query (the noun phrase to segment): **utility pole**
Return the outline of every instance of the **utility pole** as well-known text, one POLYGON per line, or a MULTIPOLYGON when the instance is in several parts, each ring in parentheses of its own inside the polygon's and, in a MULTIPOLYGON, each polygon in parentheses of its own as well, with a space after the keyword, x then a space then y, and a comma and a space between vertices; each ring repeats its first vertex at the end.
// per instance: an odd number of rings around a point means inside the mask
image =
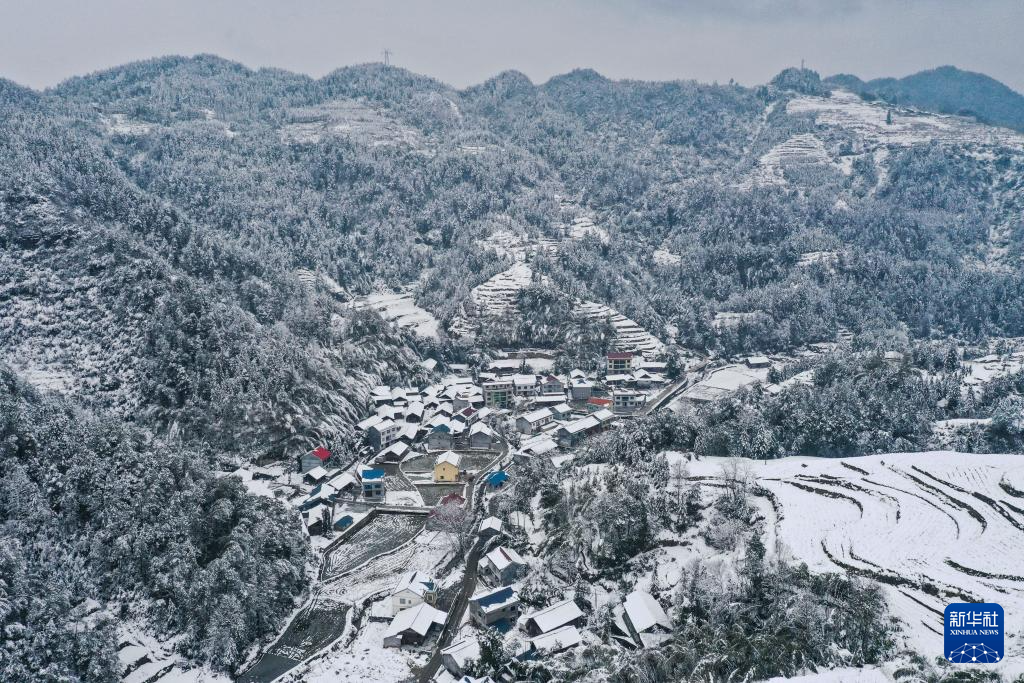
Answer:
POLYGON ((390 58, 393 53, 389 49, 385 48, 382 52, 383 57, 385 66, 390 66, 390 58))

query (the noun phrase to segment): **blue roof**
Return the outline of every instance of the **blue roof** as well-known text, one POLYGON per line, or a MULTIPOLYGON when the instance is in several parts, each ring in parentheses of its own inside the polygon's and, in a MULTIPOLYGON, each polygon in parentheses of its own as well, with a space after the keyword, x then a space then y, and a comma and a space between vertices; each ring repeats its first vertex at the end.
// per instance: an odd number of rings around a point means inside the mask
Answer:
POLYGON ((437 433, 450 433, 450 427, 446 424, 440 424, 433 427, 432 432, 437 433))
POLYGON ((382 479, 385 475, 385 471, 381 469, 370 469, 364 470, 361 474, 362 480, 369 480, 382 479))
POLYGON ((333 526, 336 528, 344 528, 352 524, 353 520, 351 515, 345 515, 335 520, 333 526))
POLYGON ((489 485, 496 486, 505 482, 509 479, 509 475, 504 470, 500 470, 489 474, 486 480, 489 485))
POLYGON ((512 596, 514 590, 510 587, 506 587, 499 590, 494 591, 476 600, 481 607, 486 607, 495 604, 499 604, 508 601, 512 596))

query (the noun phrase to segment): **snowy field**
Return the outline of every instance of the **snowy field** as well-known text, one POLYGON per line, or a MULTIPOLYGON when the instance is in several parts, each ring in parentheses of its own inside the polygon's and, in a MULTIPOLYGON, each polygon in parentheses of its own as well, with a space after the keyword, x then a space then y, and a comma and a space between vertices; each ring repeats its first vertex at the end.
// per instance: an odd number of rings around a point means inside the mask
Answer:
POLYGON ((375 293, 354 300, 350 305, 354 309, 369 308, 375 309, 384 319, 395 323, 400 327, 413 329, 417 335, 429 338, 437 338, 438 332, 438 323, 432 314, 416 305, 412 293, 375 293))
MULTIPOLYGON (((842 571, 870 578, 881 583, 893 613, 901 621, 905 638, 913 649, 932 658, 943 652, 942 613, 950 602, 984 601, 1001 603, 1008 617, 1006 661, 999 666, 1010 678, 1024 672, 1024 629, 1014 626, 1024 614, 1024 456, 933 453, 893 454, 841 459, 793 458, 749 464, 751 477, 772 496, 759 499, 769 522, 766 530, 777 551, 818 571, 842 571)), ((687 463, 691 477, 720 478, 725 459, 713 458, 687 463)))
POLYGON ((405 543, 417 535, 422 528, 426 518, 424 515, 399 514, 380 514, 365 526, 358 529, 342 543, 331 551, 324 559, 324 579, 328 580, 358 567, 377 555, 391 551, 405 543))

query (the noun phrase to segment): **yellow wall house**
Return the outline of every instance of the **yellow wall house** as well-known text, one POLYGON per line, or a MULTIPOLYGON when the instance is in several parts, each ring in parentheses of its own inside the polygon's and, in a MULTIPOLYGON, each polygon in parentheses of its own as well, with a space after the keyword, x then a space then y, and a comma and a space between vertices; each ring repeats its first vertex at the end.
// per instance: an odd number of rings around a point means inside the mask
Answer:
POLYGON ((435 482, 453 482, 458 480, 460 471, 461 455, 452 451, 446 451, 438 456, 434 468, 434 473, 433 478, 435 482))

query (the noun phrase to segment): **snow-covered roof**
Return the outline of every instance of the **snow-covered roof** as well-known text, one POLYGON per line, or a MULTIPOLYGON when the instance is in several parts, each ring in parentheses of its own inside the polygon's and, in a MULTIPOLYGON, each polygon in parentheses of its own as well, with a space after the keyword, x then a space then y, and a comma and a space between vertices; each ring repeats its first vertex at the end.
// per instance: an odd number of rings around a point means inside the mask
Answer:
POLYGON ((605 380, 610 383, 617 382, 625 382, 630 381, 634 377, 630 374, 613 374, 606 376, 605 380))
POLYGON ((591 417, 596 419, 603 423, 604 422, 615 419, 614 413, 606 408, 602 408, 592 413, 591 417))
POLYGON ((532 424, 551 417, 553 414, 550 408, 544 408, 524 414, 521 418, 532 424))
POLYGON ((442 464, 447 463, 457 468, 458 468, 461 462, 462 456, 461 454, 449 450, 442 453, 438 456, 435 462, 435 467, 442 464))
POLYGON ((410 446, 404 442, 396 442, 381 450, 376 457, 381 458, 391 454, 400 457, 404 456, 410 449, 410 446))
POLYGON ((486 518, 480 523, 479 532, 490 531, 501 532, 503 524, 501 520, 496 517, 492 516, 486 518))
POLYGON ((455 643, 441 650, 442 656, 449 656, 460 669, 470 660, 477 660, 480 656, 480 647, 477 638, 466 638, 455 643))
POLYGON ((598 427, 600 423, 599 419, 592 415, 569 422, 561 427, 569 434, 574 434, 598 427))
POLYGON ((531 639, 530 642, 533 648, 539 652, 558 651, 576 646, 582 642, 582 638, 579 632, 575 626, 570 625, 559 628, 531 639))
POLYGON ((534 455, 541 455, 557 448, 556 442, 549 436, 545 434, 533 437, 522 441, 520 448, 521 451, 530 453, 534 455))
POLYGON ((470 430, 470 435, 481 433, 491 436, 495 435, 493 431, 488 425, 478 422, 473 424, 470 430))
POLYGON ((537 375, 531 375, 517 374, 512 377, 512 381, 515 386, 526 386, 528 387, 535 386, 537 382, 537 375))
POLYGON ((656 626, 661 626, 666 629, 671 629, 671 622, 664 610, 654 597, 648 593, 640 591, 634 591, 627 596, 624 602, 624 608, 630 622, 637 633, 642 633, 656 626))
POLYGON ((501 571, 513 564, 522 565, 526 564, 525 560, 513 549, 504 546, 500 546, 485 555, 485 559, 493 565, 497 571, 501 571))
POLYGON ((382 422, 384 418, 377 414, 375 414, 365 419, 357 424, 357 428, 362 431, 364 431, 382 422))
POLYGON ((413 570, 403 575, 392 592, 393 595, 407 590, 422 598, 427 593, 435 590, 437 584, 433 578, 417 570, 413 570))
POLYGON ((532 620, 542 633, 548 633, 582 617, 583 613, 571 598, 555 603, 544 609, 527 616, 526 620, 532 620))
POLYGON ((308 477, 314 480, 314 481, 318 481, 328 476, 328 472, 324 467, 318 466, 307 471, 304 476, 308 477))
POLYGON ((518 593, 512 587, 498 587, 500 588, 487 589, 474 594, 470 599, 471 602, 477 603, 480 611, 486 614, 495 611, 499 610, 508 605, 519 601, 518 593))
POLYGON ((424 637, 434 624, 443 625, 447 617, 446 613, 436 609, 424 602, 419 605, 403 610, 396 615, 386 630, 384 636, 386 638, 398 635, 406 631, 410 630, 424 637))

